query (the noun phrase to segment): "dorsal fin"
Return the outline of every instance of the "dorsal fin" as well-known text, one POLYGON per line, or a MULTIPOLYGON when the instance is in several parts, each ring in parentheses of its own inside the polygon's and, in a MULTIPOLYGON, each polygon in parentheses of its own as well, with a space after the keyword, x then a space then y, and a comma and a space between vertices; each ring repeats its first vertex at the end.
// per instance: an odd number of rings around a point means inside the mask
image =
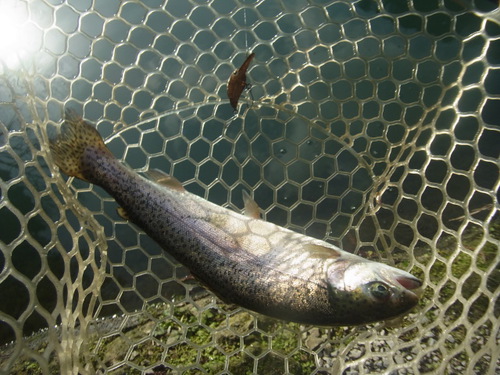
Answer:
POLYGON ((242 190, 243 199, 244 205, 244 214, 249 217, 256 219, 260 219, 260 210, 258 205, 248 193, 246 190, 242 190))
POLYGON ((309 252, 312 258, 325 259, 335 259, 341 256, 341 253, 336 250, 333 248, 321 245, 310 243, 306 245, 305 246, 305 250, 309 252))
POLYGON ((185 189, 180 182, 174 177, 170 176, 164 172, 157 169, 146 171, 146 175, 153 181, 159 184, 184 193, 185 189))

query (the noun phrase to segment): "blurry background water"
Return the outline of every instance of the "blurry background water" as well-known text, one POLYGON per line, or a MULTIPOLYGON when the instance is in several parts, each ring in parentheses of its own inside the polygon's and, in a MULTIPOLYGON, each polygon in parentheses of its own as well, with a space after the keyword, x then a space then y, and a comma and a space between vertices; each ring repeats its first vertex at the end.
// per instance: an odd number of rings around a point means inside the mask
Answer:
POLYGON ((34 1, 3 1, 3 59, 0 78, 0 341, 4 346, 0 370, 9 374, 14 366, 32 366, 37 372, 149 372, 161 363, 173 371, 301 373, 329 371, 335 366, 343 373, 391 372, 402 373, 473 371, 492 374, 498 371, 499 257, 498 197, 500 28, 498 3, 490 1, 240 1, 224 0, 202 1, 34 1), (140 172, 156 167, 177 177, 188 190, 218 204, 240 211, 242 190, 252 191, 267 220, 336 244, 351 252, 406 268, 426 281, 426 290, 420 307, 395 329, 322 329, 282 324, 266 330, 267 319, 248 315, 248 330, 242 333, 232 327, 233 319, 247 312, 224 304, 180 279, 188 273, 142 232, 119 217, 113 200, 97 186, 59 176, 48 155, 47 143, 65 108, 72 108, 96 125, 115 155, 140 172), (253 98, 245 92, 235 115, 225 95, 227 79, 251 51, 257 54, 247 74, 253 98), (273 343, 280 331, 298 337, 286 350, 272 343, 255 354, 256 335, 273 343), (124 335, 143 313, 155 327, 133 338, 124 335), (109 362, 105 357, 106 343, 117 337, 124 341, 119 359, 109 362), (118 324, 92 332, 94 318, 119 314, 118 324), (49 341, 42 348, 22 337, 46 328, 49 341), (166 341, 156 330, 168 321, 174 322, 180 334, 166 341), (223 357, 220 369, 208 368, 207 347, 223 357), (229 351, 219 340, 221 331, 230 330, 232 341, 241 343, 229 351), (186 305, 193 306, 193 321, 183 321, 175 312, 186 305), (204 312, 217 311, 226 325, 205 321, 204 312), (189 337, 194 329, 207 331, 206 341, 196 343, 189 337), (148 342, 149 359, 137 357, 138 346, 148 342), (147 309, 160 304, 165 312, 162 318, 147 309), (180 361, 179 346, 194 353, 180 361), (481 350, 470 345, 471 340, 482 343, 481 350), (232 359, 245 357, 239 368, 232 359))

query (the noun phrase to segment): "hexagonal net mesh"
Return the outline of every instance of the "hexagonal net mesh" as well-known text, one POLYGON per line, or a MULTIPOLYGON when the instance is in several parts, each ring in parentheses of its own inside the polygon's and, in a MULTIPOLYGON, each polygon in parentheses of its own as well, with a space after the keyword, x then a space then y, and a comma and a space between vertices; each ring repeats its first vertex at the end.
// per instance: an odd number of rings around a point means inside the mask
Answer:
POLYGON ((21 58, 2 63, 0 81, 0 373, 63 374, 114 373, 355 374, 382 373, 399 374, 442 373, 494 374, 500 371, 499 179, 500 29, 498 5, 490 1, 440 0, 389 1, 217 0, 79 1, 36 0, 15 2, 15 8, 26 18, 16 24, 31 43, 21 58), (74 109, 95 124, 114 154, 137 172, 157 168, 174 175, 190 191, 220 205, 241 211, 243 189, 253 192, 266 220, 339 245, 348 251, 411 271, 426 282, 420 305, 400 321, 360 327, 312 327, 270 319, 222 301, 184 277, 189 273, 143 233, 116 214, 116 203, 100 188, 59 174, 50 156, 47 140, 66 107, 74 109), (252 93, 244 92, 235 115, 226 97, 227 79, 251 51, 256 54, 247 74, 252 93))

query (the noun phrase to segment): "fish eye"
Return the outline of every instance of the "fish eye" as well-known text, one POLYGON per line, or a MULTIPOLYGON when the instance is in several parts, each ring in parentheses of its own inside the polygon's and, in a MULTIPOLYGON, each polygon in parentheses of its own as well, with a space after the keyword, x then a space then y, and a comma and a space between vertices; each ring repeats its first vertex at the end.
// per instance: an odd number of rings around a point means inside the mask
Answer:
POLYGON ((376 298, 380 300, 384 300, 388 298, 390 296, 390 292, 388 286, 382 283, 378 282, 375 282, 370 285, 370 291, 372 295, 376 298))

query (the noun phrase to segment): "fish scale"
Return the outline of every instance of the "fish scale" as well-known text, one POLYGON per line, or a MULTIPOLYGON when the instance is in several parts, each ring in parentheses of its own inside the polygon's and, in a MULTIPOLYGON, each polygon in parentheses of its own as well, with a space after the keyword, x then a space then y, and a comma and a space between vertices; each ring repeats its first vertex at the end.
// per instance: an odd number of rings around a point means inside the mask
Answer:
POLYGON ((246 216, 216 205, 184 190, 178 181, 159 172, 150 173, 157 181, 147 179, 119 162, 106 147, 95 129, 76 115, 69 112, 59 135, 50 145, 55 161, 62 171, 100 186, 111 195, 125 212, 127 218, 141 228, 166 251, 189 269, 196 278, 221 298, 257 312, 280 319, 323 326, 361 324, 392 318, 407 312, 417 304, 420 281, 407 272, 348 253, 326 242, 303 235, 260 219, 256 215, 246 216))

